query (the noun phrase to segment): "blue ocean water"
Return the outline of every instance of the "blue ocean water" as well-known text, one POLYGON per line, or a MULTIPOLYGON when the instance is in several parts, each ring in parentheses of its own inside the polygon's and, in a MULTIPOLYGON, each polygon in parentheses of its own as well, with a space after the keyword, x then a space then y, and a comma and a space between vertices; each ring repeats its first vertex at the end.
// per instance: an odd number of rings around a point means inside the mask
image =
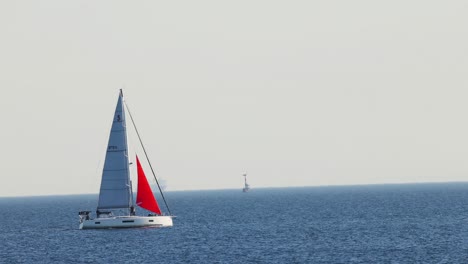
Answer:
POLYGON ((175 216, 173 228, 153 228, 98 230, 78 230, 78 211, 96 208, 97 195, 0 198, 0 263, 246 263, 468 263, 468 183, 445 183, 441 184, 422 184, 326 187, 255 189, 248 193, 243 193, 239 190, 167 192, 166 198, 175 216))

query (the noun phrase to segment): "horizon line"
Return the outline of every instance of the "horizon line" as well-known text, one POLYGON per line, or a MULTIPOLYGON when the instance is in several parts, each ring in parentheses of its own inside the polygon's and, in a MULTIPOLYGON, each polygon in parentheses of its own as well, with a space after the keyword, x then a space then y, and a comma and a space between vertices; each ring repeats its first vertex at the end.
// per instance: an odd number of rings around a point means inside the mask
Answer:
MULTIPOLYGON (((295 188, 299 188, 322 187, 341 187, 364 186, 389 185, 404 185, 427 184, 451 184, 462 183, 466 184, 468 181, 428 181, 424 182, 411 182, 389 183, 372 183, 350 184, 339 184, 317 185, 312 185, 290 186, 262 186, 251 188, 252 190, 259 189, 272 189, 295 188)), ((99 193, 72 193, 68 194, 40 194, 22 195, 0 196, 0 199, 5 198, 16 198, 39 197, 66 196, 92 195, 99 195, 99 193)), ((164 191, 165 193, 176 192, 186 192, 209 191, 235 190, 242 190, 242 188, 224 188, 214 189, 208 188, 206 189, 180 189, 168 190, 164 191)))

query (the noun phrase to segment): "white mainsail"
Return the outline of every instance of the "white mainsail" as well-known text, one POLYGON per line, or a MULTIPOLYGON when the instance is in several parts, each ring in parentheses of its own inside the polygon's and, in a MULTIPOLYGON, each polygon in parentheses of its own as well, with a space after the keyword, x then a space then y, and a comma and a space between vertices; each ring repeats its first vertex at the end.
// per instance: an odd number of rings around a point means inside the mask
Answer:
POLYGON ((125 116, 122 91, 120 92, 115 112, 107 149, 100 190, 98 206, 97 210, 105 209, 128 208, 132 207, 132 196, 129 169, 125 116))

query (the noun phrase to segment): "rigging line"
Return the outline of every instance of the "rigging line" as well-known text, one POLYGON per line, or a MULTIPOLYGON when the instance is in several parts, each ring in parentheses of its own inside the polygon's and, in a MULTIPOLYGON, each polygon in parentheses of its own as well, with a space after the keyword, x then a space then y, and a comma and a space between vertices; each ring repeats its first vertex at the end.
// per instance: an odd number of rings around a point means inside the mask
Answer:
POLYGON ((142 140, 140 136, 129 108, 125 101, 124 100, 125 107, 126 107, 128 112, 134 128, 139 140, 145 155, 152 172, 153 176, 155 180, 161 195, 168 211, 171 216, 172 214, 166 201, 166 200, 156 176, 150 161, 144 146, 142 140))

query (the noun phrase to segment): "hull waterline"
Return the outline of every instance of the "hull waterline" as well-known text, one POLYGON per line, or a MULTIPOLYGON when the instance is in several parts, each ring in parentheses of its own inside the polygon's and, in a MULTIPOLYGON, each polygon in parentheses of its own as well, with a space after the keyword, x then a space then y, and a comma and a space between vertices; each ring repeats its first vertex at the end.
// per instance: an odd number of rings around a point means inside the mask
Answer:
POLYGON ((97 218, 88 220, 84 220, 79 224, 79 229, 99 229, 122 228, 127 228, 150 227, 169 227, 173 226, 172 216, 116 216, 118 217, 113 217, 97 218))

